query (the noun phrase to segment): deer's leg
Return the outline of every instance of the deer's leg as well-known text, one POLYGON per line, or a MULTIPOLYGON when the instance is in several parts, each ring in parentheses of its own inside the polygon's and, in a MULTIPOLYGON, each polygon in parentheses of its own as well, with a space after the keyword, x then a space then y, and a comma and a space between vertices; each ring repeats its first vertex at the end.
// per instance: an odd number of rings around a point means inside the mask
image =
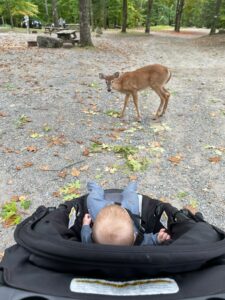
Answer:
POLYGON ((155 120, 159 118, 161 115, 162 117, 162 115, 161 111, 164 106, 165 106, 166 101, 165 92, 160 88, 162 87, 155 87, 154 90, 160 98, 160 104, 156 113, 155 117, 152 119, 156 119, 155 120))
POLYGON ((140 122, 141 122, 141 118, 138 106, 138 96, 137 92, 133 92, 132 94, 133 98, 133 101, 136 109, 137 115, 137 121, 140 122))
POLYGON ((163 86, 163 90, 165 94, 165 98, 166 100, 163 107, 163 110, 160 116, 162 116, 165 112, 167 108, 169 99, 170 98, 170 94, 168 90, 166 90, 163 86))
POLYGON ((130 95, 131 94, 126 94, 124 101, 124 106, 122 111, 120 115, 121 119, 122 118, 124 117, 125 110, 129 101, 130 95))

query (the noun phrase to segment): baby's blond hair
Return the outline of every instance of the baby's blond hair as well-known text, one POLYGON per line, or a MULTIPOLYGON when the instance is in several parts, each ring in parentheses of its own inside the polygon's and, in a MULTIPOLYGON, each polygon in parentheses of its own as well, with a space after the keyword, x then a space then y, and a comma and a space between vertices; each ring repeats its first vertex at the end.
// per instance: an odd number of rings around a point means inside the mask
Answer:
POLYGON ((113 204, 105 207, 101 209, 97 216, 92 229, 92 235, 94 242, 101 244, 122 245, 132 245, 134 242, 134 231, 133 222, 128 213, 125 209, 118 205, 113 204))

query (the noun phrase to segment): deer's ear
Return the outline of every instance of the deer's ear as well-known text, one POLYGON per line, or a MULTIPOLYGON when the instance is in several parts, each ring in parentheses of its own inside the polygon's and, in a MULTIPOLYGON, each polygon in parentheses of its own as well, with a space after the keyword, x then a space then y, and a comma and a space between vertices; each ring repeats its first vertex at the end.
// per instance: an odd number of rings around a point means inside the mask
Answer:
POLYGON ((117 72, 116 73, 115 72, 113 76, 115 77, 113 78, 118 78, 120 74, 121 73, 117 72))
POLYGON ((104 77, 105 77, 103 73, 99 73, 99 77, 100 79, 104 79, 104 77))

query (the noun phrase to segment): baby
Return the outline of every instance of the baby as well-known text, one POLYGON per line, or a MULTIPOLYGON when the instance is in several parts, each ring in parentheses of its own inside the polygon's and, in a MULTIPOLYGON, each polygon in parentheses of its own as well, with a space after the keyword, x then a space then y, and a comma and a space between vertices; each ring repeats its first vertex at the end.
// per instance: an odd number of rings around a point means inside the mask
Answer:
MULTIPOLYGON (((90 192, 87 199, 87 206, 90 214, 85 214, 83 220, 83 224, 81 232, 81 240, 85 243, 93 243, 116 245, 134 245, 138 234, 138 230, 131 217, 128 211, 135 215, 139 215, 139 200, 136 191, 137 186, 136 182, 132 182, 126 187, 122 193, 122 197, 121 206, 113 203, 104 199, 104 190, 94 182, 88 183, 88 188, 90 192), (91 223, 93 223, 92 229, 91 227, 91 223)), ((149 233, 143 234, 143 240, 141 241, 141 245, 158 245, 170 239, 170 235, 162 228, 157 234, 149 233)))

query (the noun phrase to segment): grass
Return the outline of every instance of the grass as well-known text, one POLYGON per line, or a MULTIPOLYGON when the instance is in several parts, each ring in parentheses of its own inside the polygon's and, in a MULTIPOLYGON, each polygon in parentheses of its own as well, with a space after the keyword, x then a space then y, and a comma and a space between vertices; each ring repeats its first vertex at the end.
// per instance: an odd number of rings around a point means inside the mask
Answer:
POLYGON ((158 25, 156 26, 151 26, 150 30, 155 31, 159 31, 170 30, 174 30, 174 27, 166 25, 158 25))
MULTIPOLYGON (((27 33, 27 29, 26 28, 16 27, 11 28, 11 26, 9 25, 3 25, 5 26, 0 26, 0 32, 7 32, 11 31, 17 33, 27 33)), ((38 32, 39 33, 44 32, 44 29, 42 29, 30 28, 30 33, 34 30, 38 32)))

